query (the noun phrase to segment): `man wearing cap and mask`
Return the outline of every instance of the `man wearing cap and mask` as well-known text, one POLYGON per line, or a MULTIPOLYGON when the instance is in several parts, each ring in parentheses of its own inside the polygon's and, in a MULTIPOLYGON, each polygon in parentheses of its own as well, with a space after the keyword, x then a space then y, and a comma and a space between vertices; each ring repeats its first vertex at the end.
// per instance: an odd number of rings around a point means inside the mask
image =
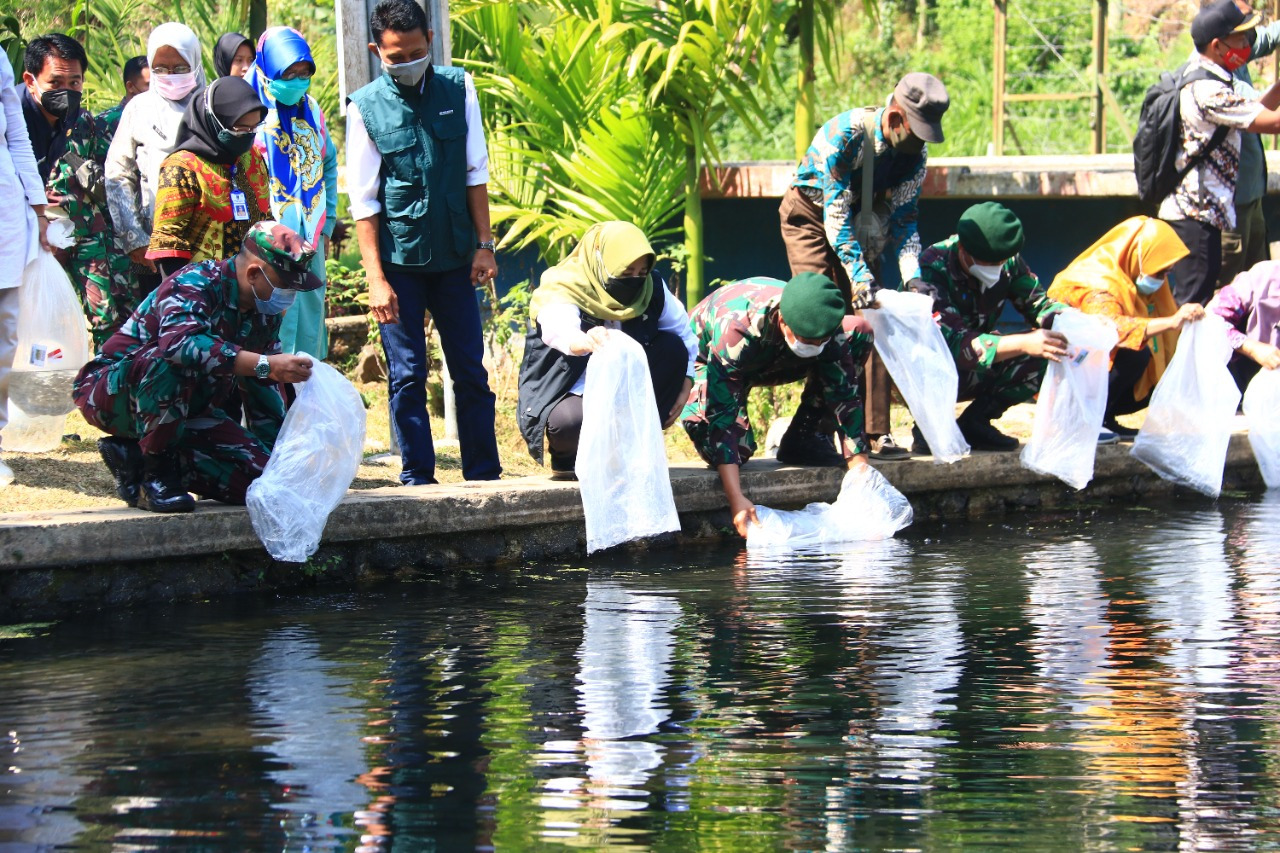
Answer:
POLYGON ((842 452, 829 443, 821 450, 806 443, 798 447, 791 429, 779 444, 778 457, 782 463, 855 467, 866 464, 867 451, 861 382, 865 360, 873 345, 873 335, 864 318, 845 315, 846 299, 836 284, 823 274, 802 272, 786 283, 766 277, 750 278, 718 289, 692 309, 690 318, 698 346, 693 389, 680 419, 701 458, 718 470, 736 531, 745 538, 748 522, 758 523, 753 502, 743 494, 738 470, 757 450, 748 414, 748 396, 751 388, 805 382, 800 405, 832 420, 839 432, 842 452))
MULTIPOLYGON (((1053 301, 1019 254, 1025 240, 1021 222, 1011 211, 995 201, 972 205, 958 220, 957 234, 926 249, 920 256, 920 278, 908 283, 909 289, 931 295, 941 331, 953 355, 959 374, 959 401, 972 400, 957 422, 967 442, 976 450, 1014 450, 1019 440, 1002 434, 991 423, 1013 405, 1029 400, 1038 392, 1047 368, 1046 360, 1058 361, 1066 351, 1066 337, 1049 329, 1051 317, 1066 306, 1053 301), (1007 302, 1034 328, 1026 333, 1002 335, 994 331, 1007 302)), ((918 427, 913 427, 914 452, 930 452, 918 427)))
POLYGON ((1241 133, 1280 133, 1280 84, 1274 85, 1256 101, 1235 91, 1232 74, 1244 66, 1252 55, 1259 15, 1243 11, 1233 0, 1217 0, 1201 9, 1192 22, 1192 37, 1198 54, 1182 73, 1199 75, 1180 89, 1179 110, 1182 138, 1175 166, 1186 173, 1173 192, 1160 203, 1158 217, 1168 222, 1191 253, 1170 269, 1170 283, 1177 303, 1207 304, 1217 286, 1222 263, 1222 232, 1237 229, 1235 198, 1241 160, 1241 133))
POLYGON ((478 102, 471 77, 459 68, 430 65, 431 32, 423 9, 411 0, 381 0, 370 17, 371 49, 382 63, 383 75, 350 96, 347 137, 347 185, 368 287, 370 313, 378 321, 389 370, 391 420, 402 454, 401 482, 411 485, 435 483, 435 456, 426 404, 427 355, 423 324, 428 311, 435 322, 457 403, 462 469, 465 480, 496 480, 502 472, 495 437, 496 398, 488 384, 476 287, 491 287, 497 272, 487 197, 487 156, 478 102))
MULTIPOLYGON (((792 273, 818 272, 837 282, 850 312, 871 306, 877 288, 899 289, 902 283, 918 277, 921 246, 917 228, 918 203, 926 172, 927 143, 943 142, 941 120, 950 103, 945 86, 931 75, 913 71, 902 78, 882 108, 855 108, 828 121, 818 132, 780 206, 781 229, 792 273), (863 162, 873 160, 870 202, 863 203, 863 162), (863 142, 870 137, 874 143, 868 148, 863 142)), ((867 427, 874 459, 902 459, 909 454, 896 444, 890 432, 890 378, 881 361, 873 352, 867 366, 867 427)), ((808 428, 816 442, 825 443, 826 437, 815 430, 814 413, 800 410, 798 428, 808 428)))
POLYGON ((226 503, 243 504, 247 488, 264 470, 286 412, 279 383, 307 381, 312 369, 307 356, 282 354, 279 341, 281 315, 298 292, 319 288, 322 283, 309 269, 315 250, 284 224, 268 221, 253 225, 236 257, 191 264, 163 281, 77 375, 73 399, 88 422, 111 435, 99 441, 99 451, 116 481, 118 495, 129 505, 156 512, 191 512, 195 504, 188 490, 226 503), (227 414, 224 406, 238 393, 249 428, 227 414))

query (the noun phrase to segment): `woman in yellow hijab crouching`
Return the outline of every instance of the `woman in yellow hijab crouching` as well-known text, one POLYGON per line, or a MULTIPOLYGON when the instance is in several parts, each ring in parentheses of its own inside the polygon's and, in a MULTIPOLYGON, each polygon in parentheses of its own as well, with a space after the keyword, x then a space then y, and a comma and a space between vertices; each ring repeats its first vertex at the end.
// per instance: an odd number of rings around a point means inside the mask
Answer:
POLYGON ((1130 440, 1138 431, 1118 424, 1115 416, 1136 412, 1147 405, 1151 392, 1174 354, 1179 329, 1186 323, 1204 317, 1204 307, 1191 303, 1177 307, 1166 277, 1172 265, 1190 253, 1167 222, 1140 215, 1123 221, 1106 233, 1057 276, 1048 291, 1049 298, 1077 308, 1086 313, 1105 316, 1116 324, 1120 340, 1112 355, 1104 428, 1130 440))
POLYGON ((592 226, 565 260, 544 272, 530 302, 530 324, 519 380, 517 417, 532 457, 542 462, 544 438, 551 457, 552 479, 576 479, 573 472, 582 420, 582 402, 588 358, 614 334, 626 334, 641 344, 646 352, 660 420, 664 429, 676 421, 690 393, 697 347, 685 309, 653 272, 655 253, 641 229, 629 223, 613 221, 592 226))

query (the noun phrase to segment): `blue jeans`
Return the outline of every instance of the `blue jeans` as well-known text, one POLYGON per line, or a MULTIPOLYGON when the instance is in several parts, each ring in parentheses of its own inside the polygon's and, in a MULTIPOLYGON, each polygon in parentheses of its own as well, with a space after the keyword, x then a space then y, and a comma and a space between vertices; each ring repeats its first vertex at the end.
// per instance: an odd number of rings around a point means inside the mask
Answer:
POLYGON ((423 329, 426 311, 434 318, 452 380, 456 400, 463 475, 466 480, 496 480, 502 472, 495 437, 495 396, 490 389, 483 359, 482 329, 476 291, 470 281, 469 265, 445 272, 427 272, 385 267, 384 273, 399 302, 399 324, 379 324, 390 376, 390 414, 402 457, 401 482, 412 485, 435 483, 435 457, 426 398, 427 364, 426 341, 423 329))

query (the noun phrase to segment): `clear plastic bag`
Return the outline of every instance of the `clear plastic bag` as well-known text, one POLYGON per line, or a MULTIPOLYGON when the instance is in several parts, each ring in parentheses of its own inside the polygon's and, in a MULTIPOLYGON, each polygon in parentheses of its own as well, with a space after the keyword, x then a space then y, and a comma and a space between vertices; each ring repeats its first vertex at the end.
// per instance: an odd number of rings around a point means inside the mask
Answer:
POLYGON ((1250 443, 1263 478, 1268 488, 1280 488, 1280 370, 1270 370, 1260 369, 1245 391, 1243 398, 1243 409, 1247 419, 1250 443))
POLYGON ((862 314, 874 331, 876 349, 907 404, 910 411, 931 450, 935 463, 952 463, 968 455, 970 450, 956 423, 955 414, 958 392, 958 374, 953 357, 933 316, 933 300, 924 294, 883 290, 876 295, 879 308, 865 310, 862 314))
POLYGON ((1068 352, 1061 362, 1050 362, 1039 393, 1031 437, 1021 455, 1021 463, 1026 468, 1056 477, 1076 489, 1081 489, 1092 480, 1097 443, 1105 413, 1108 387, 1109 355, 1118 342, 1118 332, 1110 320, 1069 308, 1054 318, 1053 329, 1067 337, 1068 352))
POLYGON ((760 525, 748 525, 747 548, 800 548, 831 545, 847 542, 890 538, 899 530, 909 525, 913 519, 913 510, 907 498, 895 488, 874 467, 866 466, 846 473, 838 496, 834 504, 815 502, 798 511, 780 511, 761 506, 755 507, 760 525))
POLYGON ((299 384, 297 397, 286 415, 265 472, 248 487, 246 502, 252 525, 267 551, 278 561, 304 563, 318 548, 328 517, 346 493, 357 472, 362 459, 366 420, 365 406, 358 392, 339 371, 312 356, 311 379, 299 384))
POLYGON ((9 384, 9 422, 4 431, 3 445, 6 450, 25 452, 47 452, 59 446, 64 431, 66 415, 73 410, 72 385, 77 372, 90 358, 90 346, 85 317, 68 277, 52 254, 42 250, 26 268, 19 298, 19 315, 16 353, 9 384))
POLYGON ((610 333, 608 342, 592 354, 588 362, 583 399, 583 418, 575 468, 580 485, 586 524, 588 554, 624 542, 681 529, 673 498, 662 431, 657 412, 646 356, 639 342, 618 331, 610 333))
POLYGON ((1222 318, 1209 313, 1203 320, 1186 324, 1181 330, 1176 351, 1153 393, 1145 422, 1136 438, 1130 454, 1142 461, 1163 478, 1214 497, 1220 494, 1223 471, 1234 418, 1241 395, 1227 367, 1232 350, 1227 337, 1227 324, 1222 318))

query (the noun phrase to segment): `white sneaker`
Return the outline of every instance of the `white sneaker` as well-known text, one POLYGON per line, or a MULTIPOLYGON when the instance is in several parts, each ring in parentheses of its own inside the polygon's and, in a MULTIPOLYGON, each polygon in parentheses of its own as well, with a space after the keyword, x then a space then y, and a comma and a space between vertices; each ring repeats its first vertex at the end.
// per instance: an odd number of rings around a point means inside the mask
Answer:
POLYGON ((2 461, 0 461, 0 488, 7 486, 13 482, 15 478, 13 471, 2 461))

